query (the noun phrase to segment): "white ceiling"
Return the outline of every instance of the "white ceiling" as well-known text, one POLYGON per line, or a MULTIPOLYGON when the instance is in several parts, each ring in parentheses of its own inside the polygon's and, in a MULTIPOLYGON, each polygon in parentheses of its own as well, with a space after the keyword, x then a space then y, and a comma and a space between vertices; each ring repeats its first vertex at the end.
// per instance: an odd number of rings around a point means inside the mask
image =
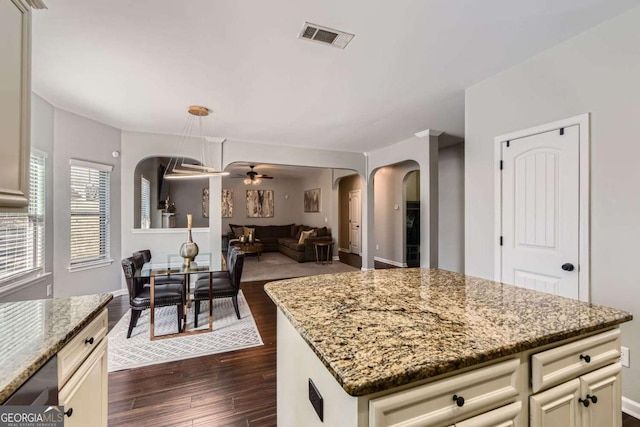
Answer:
POLYGON ((464 89, 496 73, 639 4, 640 0, 321 0, 226 1, 222 0, 47 0, 48 10, 33 13, 33 90, 57 106, 125 130, 180 134, 184 125, 187 105, 200 104, 215 110, 210 122, 213 136, 255 142, 356 151, 366 151, 408 138, 414 133, 429 127, 462 137, 464 130, 464 89), (355 38, 345 50, 297 39, 304 20, 356 34, 355 38))

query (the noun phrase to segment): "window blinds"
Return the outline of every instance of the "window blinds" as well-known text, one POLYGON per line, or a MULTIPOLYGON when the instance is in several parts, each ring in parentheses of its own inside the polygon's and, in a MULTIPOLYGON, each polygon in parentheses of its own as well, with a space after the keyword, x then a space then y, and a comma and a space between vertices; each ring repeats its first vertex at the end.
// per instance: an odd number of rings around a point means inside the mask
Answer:
POLYGON ((43 271, 44 267, 45 247, 45 168, 46 154, 33 149, 30 158, 30 174, 29 203, 27 213, 10 213, 0 214, 0 282, 10 280, 27 273, 43 271))
POLYGON ((150 181, 142 176, 141 179, 141 229, 149 229, 151 224, 150 211, 150 181))
POLYGON ((70 236, 71 242, 70 269, 87 266, 109 260, 110 254, 110 172, 112 168, 110 166, 75 160, 70 160, 70 175, 70 236))

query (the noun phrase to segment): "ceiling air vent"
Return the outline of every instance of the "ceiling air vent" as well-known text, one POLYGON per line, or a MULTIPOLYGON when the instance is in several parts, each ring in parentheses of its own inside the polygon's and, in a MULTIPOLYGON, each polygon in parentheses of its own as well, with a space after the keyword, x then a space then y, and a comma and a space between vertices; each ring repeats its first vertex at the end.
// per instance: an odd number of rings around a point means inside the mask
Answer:
POLYGON ((299 34, 298 38, 314 41, 325 44, 328 44, 335 47, 344 49, 354 36, 353 34, 348 33, 306 22, 305 22, 303 27, 299 34))

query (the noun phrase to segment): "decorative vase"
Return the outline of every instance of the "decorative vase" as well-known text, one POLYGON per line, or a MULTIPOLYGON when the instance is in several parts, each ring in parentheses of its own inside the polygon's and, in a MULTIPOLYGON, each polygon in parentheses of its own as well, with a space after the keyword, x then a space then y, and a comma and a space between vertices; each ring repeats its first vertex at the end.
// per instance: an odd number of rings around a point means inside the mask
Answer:
POLYGON ((190 266, 199 252, 198 246, 192 239, 192 233, 191 229, 192 223, 192 215, 188 213, 187 217, 188 223, 188 236, 187 241, 182 244, 179 253, 182 258, 183 256, 184 264, 186 267, 190 266))
POLYGON ((181 257, 183 257, 185 266, 189 266, 193 261, 198 254, 199 250, 198 246, 192 239, 192 233, 190 229, 188 231, 188 236, 187 241, 182 244, 179 253, 181 257))

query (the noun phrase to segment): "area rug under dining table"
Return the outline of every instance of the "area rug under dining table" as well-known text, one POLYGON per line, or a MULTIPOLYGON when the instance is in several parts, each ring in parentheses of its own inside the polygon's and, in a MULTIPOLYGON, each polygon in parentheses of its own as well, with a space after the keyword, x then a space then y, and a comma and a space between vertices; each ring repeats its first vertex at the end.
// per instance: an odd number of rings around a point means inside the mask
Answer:
MULTIPOLYGON (((111 372, 231 351, 264 345, 249 307, 241 290, 238 295, 238 302, 241 318, 237 320, 231 298, 215 299, 213 303, 213 332, 149 341, 149 310, 145 310, 141 316, 129 339, 126 338, 131 313, 130 309, 120 320, 108 335, 108 371, 111 372)), ((163 335, 177 332, 177 317, 176 306, 156 308, 156 335, 163 335)), ((208 302, 204 300, 201 304, 201 311, 199 317, 199 326, 204 327, 208 326, 208 302)), ((188 315, 188 329, 193 329, 193 303, 188 315)))

